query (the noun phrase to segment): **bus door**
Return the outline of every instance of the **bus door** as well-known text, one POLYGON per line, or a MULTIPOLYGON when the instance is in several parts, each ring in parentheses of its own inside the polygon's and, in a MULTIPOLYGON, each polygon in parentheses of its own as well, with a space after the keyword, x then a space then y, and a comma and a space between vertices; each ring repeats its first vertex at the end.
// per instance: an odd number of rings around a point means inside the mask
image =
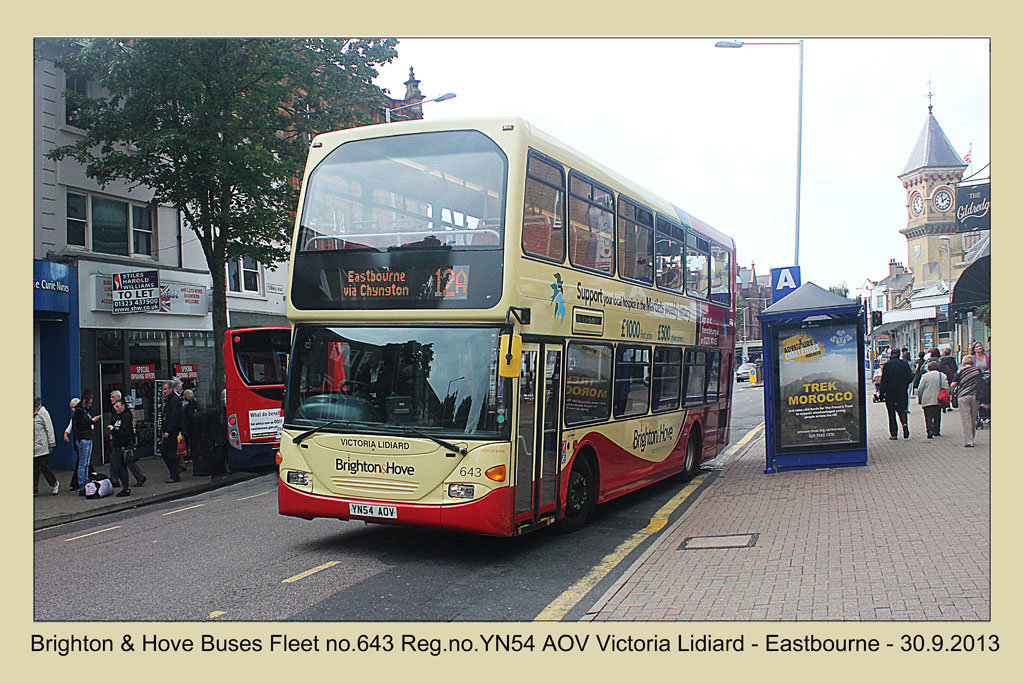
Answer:
POLYGON ((516 444, 514 519, 515 526, 532 524, 555 516, 559 507, 558 493, 559 489, 560 420, 562 356, 562 344, 523 342, 516 444))

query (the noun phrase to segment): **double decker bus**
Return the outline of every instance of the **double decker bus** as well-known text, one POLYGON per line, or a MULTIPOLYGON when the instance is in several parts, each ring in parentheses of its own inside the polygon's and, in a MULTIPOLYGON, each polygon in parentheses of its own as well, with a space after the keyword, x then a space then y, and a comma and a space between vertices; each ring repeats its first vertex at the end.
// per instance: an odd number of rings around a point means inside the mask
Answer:
POLYGON ((282 404, 291 331, 291 327, 255 327, 228 329, 225 334, 223 352, 225 371, 226 414, 228 451, 227 459, 230 470, 252 469, 274 465, 276 452, 280 442, 282 404))
POLYGON ((288 315, 294 326, 279 461, 279 512, 302 518, 328 517, 443 528, 486 534, 514 535, 553 524, 561 531, 580 529, 596 505, 673 475, 694 476, 703 461, 714 458, 728 442, 735 332, 735 242, 697 218, 550 137, 518 117, 442 122, 404 122, 326 133, 313 139, 306 167, 291 254, 288 315))

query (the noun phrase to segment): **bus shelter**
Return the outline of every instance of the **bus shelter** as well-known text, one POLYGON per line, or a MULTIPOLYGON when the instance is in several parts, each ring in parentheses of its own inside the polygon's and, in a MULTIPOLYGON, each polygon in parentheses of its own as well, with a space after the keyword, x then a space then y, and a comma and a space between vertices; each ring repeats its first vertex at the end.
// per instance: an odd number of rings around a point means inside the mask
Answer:
POLYGON ((864 347, 866 320, 861 305, 808 282, 759 314, 764 348, 764 385, 766 449, 766 474, 790 470, 867 465, 864 347))

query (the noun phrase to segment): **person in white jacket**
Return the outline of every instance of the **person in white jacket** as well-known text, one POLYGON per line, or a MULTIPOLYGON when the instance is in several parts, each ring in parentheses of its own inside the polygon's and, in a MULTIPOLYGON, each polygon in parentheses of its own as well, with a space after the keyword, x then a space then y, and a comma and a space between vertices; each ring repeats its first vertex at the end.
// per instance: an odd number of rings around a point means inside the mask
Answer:
POLYGON ((51 419, 46 409, 42 406, 40 397, 34 397, 34 433, 33 456, 34 469, 33 480, 34 495, 38 494, 38 479, 41 471, 51 489, 52 495, 57 495, 59 491, 59 483, 55 476, 48 466, 48 459, 50 452, 56 447, 56 441, 51 419))

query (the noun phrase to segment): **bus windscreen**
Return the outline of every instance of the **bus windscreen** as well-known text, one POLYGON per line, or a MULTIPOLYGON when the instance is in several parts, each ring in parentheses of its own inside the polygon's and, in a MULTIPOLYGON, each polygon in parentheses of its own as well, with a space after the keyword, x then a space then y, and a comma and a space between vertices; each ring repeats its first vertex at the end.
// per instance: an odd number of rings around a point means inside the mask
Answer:
POLYGON ((269 329, 260 329, 247 331, 235 332, 232 337, 232 346, 236 365, 240 377, 247 386, 283 385, 285 381, 290 338, 289 330, 269 329))
POLYGON ((508 429, 505 380, 498 377, 497 362, 499 330, 492 328, 352 328, 301 324, 296 329, 285 408, 285 425, 303 428, 334 420, 363 423, 368 427, 409 427, 441 434, 499 439, 508 429))

